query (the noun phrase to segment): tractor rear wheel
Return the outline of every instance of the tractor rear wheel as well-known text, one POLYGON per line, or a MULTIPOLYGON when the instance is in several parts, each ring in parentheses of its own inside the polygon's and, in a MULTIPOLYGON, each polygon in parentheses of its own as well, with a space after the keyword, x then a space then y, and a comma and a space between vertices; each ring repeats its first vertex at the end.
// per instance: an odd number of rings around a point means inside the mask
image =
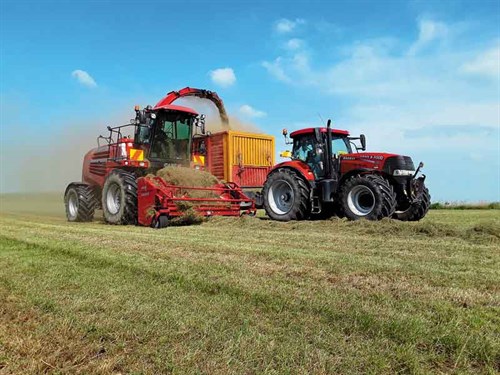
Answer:
POLYGON ((67 189, 64 198, 67 219, 71 222, 87 222, 92 221, 97 203, 92 186, 81 184, 71 184, 67 189))
MULTIPOLYGON (((392 217, 402 221, 418 221, 422 219, 427 213, 429 209, 431 202, 431 197, 428 189, 423 182, 421 182, 422 186, 421 187, 420 199, 411 204, 404 210, 399 210, 399 206, 392 217)), ((419 183, 417 178, 415 184, 419 183)), ((414 190, 416 187, 414 185, 414 190)))
POLYGON ((340 195, 342 211, 343 215, 349 219, 354 220, 363 218, 369 220, 379 220, 385 217, 391 217, 395 211, 396 203, 396 195, 392 186, 385 178, 379 175, 371 174, 357 175, 350 178, 345 182, 341 188, 340 195))
POLYGON ((306 219, 310 213, 310 189, 306 181, 302 178, 294 170, 282 168, 270 174, 265 182, 262 193, 264 200, 264 207, 266 212, 269 217, 275 220, 282 221, 299 220, 306 219))
POLYGON ((137 221, 137 184, 135 175, 126 171, 117 169, 111 172, 108 176, 104 185, 102 193, 102 206, 106 222, 113 224, 135 224, 137 221))

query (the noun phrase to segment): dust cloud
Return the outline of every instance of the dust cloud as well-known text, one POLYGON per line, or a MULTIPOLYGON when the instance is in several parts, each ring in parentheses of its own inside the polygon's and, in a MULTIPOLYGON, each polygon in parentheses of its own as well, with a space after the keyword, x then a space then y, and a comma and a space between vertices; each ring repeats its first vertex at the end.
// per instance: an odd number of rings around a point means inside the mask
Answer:
MULTIPOLYGON (((110 133, 106 130, 107 125, 114 126, 128 123, 136 116, 131 108, 102 118, 95 117, 85 120, 69 121, 60 120, 61 124, 50 134, 46 134, 41 130, 23 137, 12 144, 6 144, 2 149, 2 181, 0 193, 20 192, 22 193, 59 192, 63 193, 68 183, 81 180, 83 157, 91 149, 97 147, 97 137, 101 135, 106 136, 110 133), (8 155, 14 155, 13 159, 7 161, 8 155)), ((190 97, 176 100, 175 105, 183 105, 195 109, 198 113, 206 115, 206 130, 213 133, 221 131, 234 130, 263 133, 257 126, 243 121, 233 115, 229 115, 229 128, 221 123, 217 108, 209 100, 190 97)), ((132 126, 129 133, 123 134, 133 136, 132 126)))

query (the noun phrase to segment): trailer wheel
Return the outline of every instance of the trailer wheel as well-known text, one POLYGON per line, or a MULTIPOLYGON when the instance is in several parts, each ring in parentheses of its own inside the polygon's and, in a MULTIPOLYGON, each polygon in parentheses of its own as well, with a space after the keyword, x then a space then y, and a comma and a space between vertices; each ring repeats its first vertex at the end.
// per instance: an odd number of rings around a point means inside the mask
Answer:
POLYGON ((88 185, 80 184, 70 184, 66 190, 64 198, 66 214, 68 221, 73 222, 87 222, 92 221, 97 204, 92 187, 88 185))
POLYGON ((353 220, 364 218, 368 220, 379 220, 385 217, 391 217, 395 211, 396 203, 396 195, 392 186, 386 179, 379 175, 370 174, 364 175, 357 175, 350 178, 343 184, 340 194, 342 212, 348 219, 353 220))
POLYGON ((306 219, 310 213, 310 189, 306 182, 293 170, 283 168, 269 175, 264 185, 263 189, 264 207, 267 214, 270 218, 280 221, 299 220, 306 219))
MULTIPOLYGON (((414 203, 409 205, 405 210, 399 210, 399 206, 392 217, 402 221, 418 221, 422 219, 427 213, 429 209, 431 202, 431 197, 428 189, 422 181, 421 192, 420 199, 414 203)), ((418 184, 418 178, 415 183, 418 184)))
POLYGON ((111 172, 108 176, 104 185, 102 193, 102 205, 105 221, 111 224, 136 224, 137 220, 137 184, 135 175, 126 171, 117 169, 111 172))

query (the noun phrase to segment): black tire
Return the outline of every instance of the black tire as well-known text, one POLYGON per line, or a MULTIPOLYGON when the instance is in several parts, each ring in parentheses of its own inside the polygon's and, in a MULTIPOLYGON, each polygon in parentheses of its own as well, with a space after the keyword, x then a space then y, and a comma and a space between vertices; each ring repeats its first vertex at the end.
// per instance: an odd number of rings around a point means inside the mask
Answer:
POLYGON ((311 213, 310 218, 312 220, 327 220, 334 216, 335 214, 335 208, 333 203, 327 202, 323 202, 322 205, 321 212, 319 213, 311 213))
POLYGON ((165 228, 168 226, 169 222, 168 218, 166 215, 162 215, 157 218, 159 219, 154 219, 151 224, 151 227, 157 229, 165 228))
POLYGON ((379 220, 385 217, 391 217, 395 211, 396 203, 396 195, 392 186, 384 177, 374 174, 365 174, 351 177, 345 181, 340 190, 340 202, 343 215, 351 220, 365 219, 370 220, 379 220))
POLYGON ((95 197, 94 192, 91 186, 82 184, 70 184, 66 190, 64 198, 66 214, 68 221, 73 222, 87 222, 92 221, 96 207, 98 203, 95 197))
POLYGON ((108 176, 105 182, 102 193, 102 207, 104 214, 105 222, 112 224, 122 224, 124 225, 137 223, 137 184, 135 175, 126 171, 117 169, 111 172, 108 176))
POLYGON ((286 168, 281 168, 270 174, 265 183, 262 191, 264 202, 264 208, 267 214, 271 219, 280 221, 301 220, 308 218, 311 210, 310 199, 310 188, 307 182, 294 171, 286 168))
POLYGON ((431 197, 428 189, 424 186, 419 200, 410 205, 406 210, 398 210, 394 213, 393 218, 403 221, 418 221, 422 219, 427 213, 429 209, 431 202, 431 197))

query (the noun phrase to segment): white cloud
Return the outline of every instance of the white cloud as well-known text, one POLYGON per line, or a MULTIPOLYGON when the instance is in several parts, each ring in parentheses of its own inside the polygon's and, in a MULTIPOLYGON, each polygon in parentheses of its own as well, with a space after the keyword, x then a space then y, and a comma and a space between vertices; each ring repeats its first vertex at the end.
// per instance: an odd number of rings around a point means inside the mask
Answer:
POLYGON ((209 74, 212 81, 216 84, 222 87, 228 87, 232 85, 236 82, 236 77, 234 72, 232 68, 221 68, 213 70, 212 69, 209 74))
POLYGON ((87 72, 86 71, 77 69, 78 70, 74 70, 71 74, 78 82, 87 87, 94 88, 92 87, 97 87, 97 84, 91 75, 87 72))
POLYGON ((258 110, 254 108, 249 105, 245 104, 246 105, 242 105, 239 109, 239 112, 243 115, 250 118, 256 118, 263 117, 267 115, 265 112, 258 110))
POLYGON ((413 56, 428 46, 432 42, 436 40, 445 38, 448 34, 448 27, 443 23, 430 20, 423 19, 419 21, 419 36, 417 40, 410 48, 408 52, 409 56, 413 56))
POLYGON ((458 31, 440 22, 421 21, 419 38, 405 47, 403 39, 383 38, 358 41, 347 48, 339 47, 338 62, 312 61, 310 56, 322 55, 313 49, 311 55, 301 50, 292 50, 284 55, 261 64, 270 75, 287 84, 300 87, 308 92, 320 91, 324 96, 323 103, 330 94, 333 99, 340 98, 347 104, 333 116, 339 127, 352 130, 353 135, 364 131, 370 138, 370 149, 385 149, 389 139, 395 152, 407 153, 412 152, 419 153, 423 150, 450 151, 469 150, 472 144, 481 144, 481 148, 491 149, 495 143, 493 137, 485 137, 477 132, 477 128, 500 129, 500 105, 498 101, 498 86, 493 83, 467 80, 458 69, 463 66, 463 72, 492 75, 498 68, 498 47, 484 53, 460 48, 462 39, 460 34, 456 41, 452 38, 458 31), (409 130, 430 129, 427 137, 412 138, 409 130), (458 135, 453 129, 458 126, 470 129, 471 133, 458 135), (435 135, 432 129, 449 129, 451 135, 435 135), (428 49, 431 42, 446 38, 446 46, 439 43, 428 49), (428 53, 420 54, 424 47, 428 53))
POLYGON ((483 52, 473 60, 464 64, 461 69, 464 72, 470 74, 480 75, 493 78, 500 79, 500 45, 499 45, 483 52))
POLYGON ((270 62, 266 61, 262 62, 262 66, 275 78, 280 81, 285 82, 291 82, 291 80, 285 72, 283 67, 281 63, 282 59, 283 58, 279 57, 272 62, 270 62))
POLYGON ((303 40, 297 38, 293 38, 293 39, 288 40, 285 45, 285 48, 289 50, 296 50, 302 48, 304 44, 303 40))
POLYGON ((303 19, 298 18, 294 20, 291 20, 283 18, 275 22, 275 31, 282 34, 292 32, 297 26, 305 23, 305 20, 303 19))

